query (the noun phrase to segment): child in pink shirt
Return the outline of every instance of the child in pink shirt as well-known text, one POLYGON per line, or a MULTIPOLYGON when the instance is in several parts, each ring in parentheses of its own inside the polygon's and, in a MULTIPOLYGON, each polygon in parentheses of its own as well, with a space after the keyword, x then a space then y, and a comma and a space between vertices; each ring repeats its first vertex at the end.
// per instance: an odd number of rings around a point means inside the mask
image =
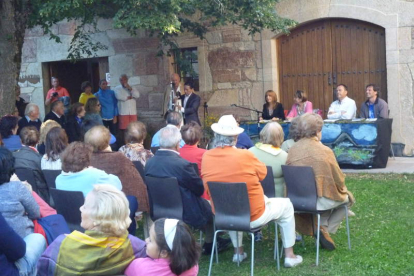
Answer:
POLYGON ((187 225, 183 222, 175 219, 158 219, 152 226, 149 233, 150 235, 146 240, 146 253, 148 257, 135 259, 128 267, 125 271, 125 276, 174 276, 178 275, 185 276, 194 276, 198 275, 198 262, 200 255, 200 249, 187 225))

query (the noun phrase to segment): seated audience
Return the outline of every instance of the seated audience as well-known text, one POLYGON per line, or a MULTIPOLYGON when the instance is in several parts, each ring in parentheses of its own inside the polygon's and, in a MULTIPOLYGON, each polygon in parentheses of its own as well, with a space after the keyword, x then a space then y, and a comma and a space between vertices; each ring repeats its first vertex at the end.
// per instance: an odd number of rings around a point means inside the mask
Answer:
POLYGON ((368 84, 366 87, 366 92, 367 100, 361 105, 360 116, 362 118, 388 118, 389 111, 387 102, 380 98, 379 97, 380 88, 377 85, 373 84, 368 84))
POLYGON ((38 144, 36 147, 38 151, 41 155, 44 155, 45 153, 46 148, 45 144, 47 135, 50 130, 55 127, 57 127, 61 128, 61 125, 55 121, 53 120, 47 120, 43 122, 40 129, 40 135, 38 144))
POLYGON ((249 149, 256 157, 259 161, 263 162, 267 166, 272 167, 275 189, 275 193, 276 197, 285 197, 286 193, 285 188, 285 183, 281 166, 286 164, 287 153, 280 148, 281 144, 284 139, 284 133, 282 127, 276 122, 271 122, 266 125, 260 133, 260 142, 253 147, 249 149))
MULTIPOLYGON (((145 172, 146 176, 156 177, 160 178, 173 177, 177 178, 178 183, 182 197, 183 213, 183 221, 188 224, 205 232, 205 241, 203 248, 205 254, 211 254, 212 243, 214 234, 213 225, 213 217, 210 205, 207 200, 201 198, 204 192, 203 182, 198 174, 194 169, 191 163, 184 159, 179 154, 179 144, 181 140, 181 135, 177 127, 163 127, 159 132, 160 149, 155 154, 147 163, 145 167, 145 172)), ((223 250, 230 242, 222 239, 219 243, 219 250, 223 250)))
POLYGON ((61 190, 74 191, 80 191, 86 196, 93 188, 94 184, 109 184, 120 190, 122 189, 122 184, 118 177, 112 174, 108 174, 102 170, 90 167, 90 162, 93 150, 91 146, 81 142, 73 142, 67 146, 60 156, 62 165, 62 172, 56 179, 56 188, 61 190))
POLYGON ((300 119, 300 117, 295 117, 291 122, 290 126, 289 127, 289 132, 288 139, 283 142, 281 146, 281 149, 288 153, 289 150, 295 143, 299 138, 298 137, 298 133, 297 126, 300 119))
MULTIPOLYGON (((254 145, 247 133, 243 132, 239 134, 237 141, 236 147, 242 149, 248 149, 254 146, 254 145)), ((237 115, 233 115, 239 127, 240 123, 240 117, 237 115)))
POLYGON ((14 168, 25 169, 32 171, 35 179, 35 183, 30 183, 34 190, 41 198, 47 202, 49 202, 49 190, 43 175, 41 168, 41 156, 35 147, 39 140, 39 133, 36 128, 32 126, 29 126, 22 129, 20 133, 20 137, 23 147, 19 150, 12 153, 15 159, 14 168))
POLYGON ((51 120, 55 121, 62 127, 64 127, 66 122, 64 105, 62 101, 58 100, 54 102, 53 102, 51 106, 51 111, 45 116, 44 121, 51 120))
POLYGON ((8 224, 0 211, 0 270, 3 275, 12 276, 27 275, 29 276, 37 274, 37 270, 36 265, 41 255, 46 248, 46 239, 40 234, 32 233, 23 238, 16 233, 8 224))
POLYGON ((198 147, 199 142, 202 136, 202 130, 199 124, 195 122, 191 122, 185 125, 181 128, 181 132, 182 138, 185 142, 185 144, 179 151, 181 157, 188 161, 192 163, 196 163, 198 167, 198 174, 201 175, 201 164, 203 155, 207 150, 198 147))
MULTIPOLYGON (((137 205, 138 211, 147 212, 149 211, 149 205, 146 185, 145 185, 143 180, 133 163, 120 152, 112 152, 109 144, 110 138, 110 133, 108 129, 103 126, 96 126, 89 130, 85 135, 85 143, 93 146, 93 152, 91 158, 91 165, 108 173, 118 176, 122 184, 122 190, 132 201, 132 197, 139 201, 137 205)), ((131 225, 130 231, 135 231, 135 219, 131 225)), ((133 219, 136 210, 130 213, 133 219)), ((131 202, 131 208, 134 207, 131 202)))
POLYGON ((348 92, 347 90, 347 86, 343 84, 339 84, 336 89, 337 95, 337 100, 333 102, 332 103, 329 108, 328 115, 327 114, 328 119, 354 119, 356 116, 356 106, 355 101, 351 99, 347 96, 348 92))
POLYGON ((19 150, 22 146, 20 139, 21 138, 17 135, 18 125, 18 119, 16 116, 8 115, 4 115, 0 120, 0 133, 2 137, 4 145, 7 148, 11 151, 19 150))
POLYGON ((185 276, 194 276, 198 275, 198 263, 200 255, 199 246, 195 240, 190 229, 184 222, 174 219, 159 219, 152 224, 150 231, 150 236, 146 240, 146 251, 147 257, 134 259, 125 271, 125 276, 174 276, 178 275, 185 276))
MULTIPOLYGON (((247 190, 250 203, 250 224, 251 228, 256 228, 265 224, 274 219, 281 228, 281 234, 285 255, 284 267, 294 267, 302 262, 302 257, 294 254, 293 247, 295 243, 295 229, 294 210, 290 199, 286 198, 267 198, 264 194, 260 181, 264 179, 267 173, 266 166, 256 158, 252 152, 235 148, 238 135, 244 131, 242 128, 238 127, 237 122, 232 115, 224 115, 219 119, 218 123, 212 124, 211 127, 215 134, 214 140, 216 148, 208 151, 203 155, 202 170, 202 175, 205 186, 209 194, 207 182, 245 182, 247 186, 247 190)), ((237 236, 235 231, 230 231, 229 234, 232 240, 234 248, 233 262, 242 261, 247 258, 247 254, 244 252, 242 244, 243 233, 241 231, 237 236), (238 249, 236 239, 238 239, 238 249)))
POLYGON ((46 137, 46 152, 43 156, 41 160, 41 166, 42 170, 61 170, 61 164, 60 155, 68 145, 68 139, 66 133, 64 129, 57 127, 53 127, 48 133, 46 137))
POLYGON ((74 231, 70 234, 66 235, 61 235, 45 250, 37 264, 38 276, 71 275, 118 275, 123 274, 127 266, 136 258, 141 258, 146 256, 145 251, 145 243, 141 240, 128 234, 127 230, 131 222, 129 215, 128 202, 124 194, 117 189, 109 185, 95 185, 90 193, 86 196, 84 205, 80 208, 82 220, 81 225, 86 231, 82 233, 78 231, 74 231))
POLYGON ((71 107, 69 115, 66 124, 65 128, 68 138, 69 143, 76 141, 82 141, 81 127, 83 119, 85 115, 85 109, 83 104, 79 103, 74 103, 71 107))
POLYGON ((92 93, 92 86, 90 82, 88 81, 83 81, 81 85, 81 91, 83 91, 80 96, 79 101, 81 104, 85 105, 90 98, 94 98, 95 97, 92 93))
MULTIPOLYGON (((340 169, 334 154, 332 150, 320 142, 322 134, 323 120, 318 114, 306 114, 301 117, 298 123, 298 141, 290 148, 287 160, 287 165, 302 166, 311 166, 314 171, 318 194, 317 205, 317 210, 324 210, 331 209, 342 204, 350 201, 354 201, 352 194, 347 189, 345 185, 345 176, 340 169)), ((322 247, 328 250, 335 250, 335 243, 329 234, 336 232, 341 222, 345 216, 345 212, 344 208, 340 208, 333 211, 328 211, 321 214, 320 222, 321 228, 316 230, 321 231, 320 242, 322 247)), ((297 223, 296 227, 299 232, 306 235, 316 235, 311 230, 316 227, 312 225, 312 219, 306 215, 301 216, 297 216, 297 223)))
POLYGON ((103 125, 103 123, 101 115, 100 116, 101 106, 99 101, 97 98, 93 97, 93 98, 88 99, 86 103, 85 108, 86 113, 84 117, 84 120, 92 120, 98 123, 100 124, 98 125, 103 125))
POLYGON ((27 126, 34 126, 39 132, 42 122, 39 118, 40 115, 39 108, 36 104, 32 103, 29 103, 26 107, 25 112, 25 116, 20 119, 18 123, 19 128, 18 129, 17 134, 19 134, 22 129, 27 126))
MULTIPOLYGON (((183 124, 183 120, 182 116, 179 112, 173 111, 169 111, 165 114, 166 118, 167 127, 175 127, 179 129, 180 130, 183 124)), ((157 131, 154 135, 151 142, 151 147, 160 147, 159 140, 160 131, 157 131)), ((182 139, 180 142, 180 148, 184 146, 185 143, 182 139)))
POLYGON ((268 90, 265 94, 265 102, 266 102, 263 106, 262 118, 261 116, 259 120, 285 120, 285 115, 283 105, 277 101, 277 93, 272 90, 268 90))
POLYGON ((39 207, 31 193, 20 181, 11 181, 11 178, 14 173, 14 158, 11 152, 4 147, 0 147, 0 171, 2 172, 0 175, 0 212, 9 225, 20 237, 24 238, 28 235, 34 233, 34 225, 32 220, 40 218, 40 212, 39 207))
POLYGON ((287 116, 287 120, 291 120, 295 117, 300 116, 306 113, 312 113, 313 109, 312 102, 308 101, 306 93, 303 91, 299 90, 295 92, 294 98, 294 102, 295 102, 292 106, 292 107, 287 116))
POLYGON ((125 141, 126 145, 122 146, 118 151, 124 154, 129 160, 134 161, 140 161, 143 166, 145 167, 146 162, 153 156, 152 152, 144 148, 143 143, 146 137, 147 133, 145 125, 141 122, 135 121, 130 123, 127 127, 125 134, 125 141))

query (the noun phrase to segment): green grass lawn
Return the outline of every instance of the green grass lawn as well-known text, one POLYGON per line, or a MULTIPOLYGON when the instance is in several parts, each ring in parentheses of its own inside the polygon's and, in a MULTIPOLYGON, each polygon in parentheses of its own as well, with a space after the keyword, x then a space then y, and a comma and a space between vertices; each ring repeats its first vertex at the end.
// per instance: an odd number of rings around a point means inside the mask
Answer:
MULTIPOLYGON (((366 174, 347 175, 346 183, 348 188, 355 195, 356 203, 352 209, 357 215, 350 218, 351 241, 352 249, 348 251, 345 222, 336 234, 332 236, 338 249, 331 252, 321 249, 319 267, 315 266, 316 249, 314 238, 305 236, 305 248, 299 242, 295 246, 295 253, 301 255, 305 260, 299 267, 288 269, 284 268, 281 259, 281 269, 278 273, 273 256, 274 228, 268 227, 264 229, 265 241, 255 244, 255 275, 348 275, 414 275, 414 175, 407 175, 385 174, 380 175, 366 174), (268 233, 271 229, 273 237, 269 238, 268 233)), ((239 267, 231 261, 233 253, 232 249, 219 254, 219 264, 213 263, 213 275, 250 275, 250 255, 251 243, 245 235, 244 241, 245 251, 249 254, 247 259, 239 267)), ((199 275, 208 275, 209 256, 203 256, 200 262, 200 270, 199 275)))

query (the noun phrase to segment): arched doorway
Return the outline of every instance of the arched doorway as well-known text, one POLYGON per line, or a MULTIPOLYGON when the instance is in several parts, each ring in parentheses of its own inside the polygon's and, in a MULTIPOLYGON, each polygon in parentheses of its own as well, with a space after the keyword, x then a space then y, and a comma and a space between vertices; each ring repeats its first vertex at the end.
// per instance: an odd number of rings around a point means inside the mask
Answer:
POLYGON ((358 111, 365 98, 365 86, 370 83, 375 83, 381 87, 380 97, 387 100, 386 64, 385 47, 385 31, 382 27, 365 22, 346 19, 326 19, 300 26, 292 31, 289 35, 285 35, 277 39, 278 51, 279 85, 280 99, 287 109, 293 105, 293 95, 296 90, 303 90, 307 92, 309 100, 313 103, 314 108, 322 109, 326 115, 330 105, 336 98, 335 89, 338 84, 344 84, 348 86, 348 96, 356 101, 358 111))

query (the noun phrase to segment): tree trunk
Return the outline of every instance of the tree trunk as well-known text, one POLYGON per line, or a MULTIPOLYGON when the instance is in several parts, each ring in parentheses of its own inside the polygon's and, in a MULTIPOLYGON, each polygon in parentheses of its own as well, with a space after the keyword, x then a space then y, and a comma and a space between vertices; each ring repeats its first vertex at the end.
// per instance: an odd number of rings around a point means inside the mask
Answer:
POLYGON ((26 0, 1 0, 0 3, 0 116, 14 112, 15 100, 15 89, 19 76, 21 65, 21 57, 25 31, 27 14, 24 11, 26 0))

